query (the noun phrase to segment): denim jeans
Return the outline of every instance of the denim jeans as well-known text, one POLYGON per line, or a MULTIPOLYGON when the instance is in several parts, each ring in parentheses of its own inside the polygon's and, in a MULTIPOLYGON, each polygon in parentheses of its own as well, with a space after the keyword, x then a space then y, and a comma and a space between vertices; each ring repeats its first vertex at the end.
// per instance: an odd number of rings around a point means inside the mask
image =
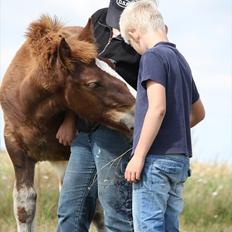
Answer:
POLYGON ((129 140, 125 136, 118 132, 102 126, 100 126, 97 130, 91 133, 80 133, 73 142, 71 148, 71 154, 65 174, 63 185, 60 196, 58 208, 58 221, 57 232, 87 232, 94 214, 97 196, 103 208, 105 227, 107 232, 128 232, 133 231, 132 212, 132 188, 131 184, 127 183, 124 178, 124 171, 129 159, 130 154, 129 152, 121 158, 118 158, 120 155, 129 149, 131 145, 129 140), (97 181, 93 180, 97 172, 97 181))
POLYGON ((152 155, 147 156, 144 167, 141 180, 137 183, 133 184, 133 210, 134 228, 135 232, 175 232, 179 231, 179 216, 183 208, 183 200, 182 195, 183 189, 183 185, 188 176, 189 164, 189 157, 182 155, 152 155))

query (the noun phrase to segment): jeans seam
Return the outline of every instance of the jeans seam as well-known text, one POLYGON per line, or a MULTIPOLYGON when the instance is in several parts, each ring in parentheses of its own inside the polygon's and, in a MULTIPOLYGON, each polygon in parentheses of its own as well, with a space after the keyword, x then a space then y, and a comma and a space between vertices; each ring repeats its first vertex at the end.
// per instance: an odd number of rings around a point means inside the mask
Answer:
MULTIPOLYGON (((96 165, 94 160, 95 168, 93 172, 87 185, 88 186, 84 192, 80 206, 80 209, 76 211, 75 216, 75 222, 76 232, 78 232, 77 224, 77 220, 79 219, 81 214, 83 210, 83 208, 86 198, 87 197, 90 190, 89 185, 91 188, 90 182, 91 184, 91 182, 94 178, 96 174, 96 165)), ((90 147, 91 153, 92 154, 93 154, 90 138, 89 132, 88 134, 88 142, 90 147)))
MULTIPOLYGON (((77 210, 75 214, 76 214, 75 219, 75 226, 76 230, 74 231, 79 232, 78 229, 77 225, 77 221, 80 217, 81 214, 83 210, 84 203, 86 199, 86 197, 87 197, 90 190, 88 186, 87 188, 83 195, 83 198, 80 205, 80 209, 77 210)), ((95 170, 91 176, 90 180, 88 184, 89 187, 89 184, 95 175, 96 173, 96 167, 95 170)))

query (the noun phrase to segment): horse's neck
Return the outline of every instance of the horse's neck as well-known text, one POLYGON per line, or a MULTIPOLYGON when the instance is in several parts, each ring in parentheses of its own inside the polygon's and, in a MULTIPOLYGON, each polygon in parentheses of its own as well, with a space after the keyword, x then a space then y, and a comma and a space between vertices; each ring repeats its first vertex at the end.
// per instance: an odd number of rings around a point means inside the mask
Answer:
POLYGON ((34 117, 36 121, 41 122, 46 122, 48 121, 56 115, 65 110, 66 109, 64 104, 62 102, 61 98, 54 94, 54 95, 48 97, 39 103, 37 108, 34 113, 34 117))
POLYGON ((25 114, 30 117, 33 121, 38 123, 47 121, 55 115, 65 109, 64 102, 62 98, 62 94, 59 94, 55 92, 53 93, 50 92, 45 89, 31 76, 30 78, 26 78, 21 84, 20 89, 20 102, 25 114))

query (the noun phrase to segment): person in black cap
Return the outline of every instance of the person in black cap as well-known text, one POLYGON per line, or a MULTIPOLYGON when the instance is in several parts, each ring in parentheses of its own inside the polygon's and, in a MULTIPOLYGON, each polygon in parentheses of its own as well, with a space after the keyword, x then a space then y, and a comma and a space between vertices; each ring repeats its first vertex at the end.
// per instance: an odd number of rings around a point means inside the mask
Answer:
MULTIPOLYGON (((59 201, 58 212, 58 221, 57 232, 70 232, 74 231, 81 232, 87 232, 94 215, 97 197, 98 197, 104 212, 104 217, 105 231, 110 232, 129 232, 133 231, 132 211, 132 191, 131 184, 125 181, 124 176, 125 167, 130 157, 130 152, 131 142, 121 133, 106 127, 102 125, 98 126, 86 123, 83 128, 83 123, 79 123, 81 119, 76 120, 76 116, 68 112, 64 120, 57 133, 57 138, 59 142, 65 145, 71 145, 71 156, 66 171, 59 201), (93 180, 97 172, 97 181, 93 180), (124 153, 126 153, 122 158, 118 157, 124 153), (75 138, 76 130, 79 132, 75 138)), ((98 49, 99 57, 110 59, 114 65, 116 72, 120 74, 125 80, 129 84, 136 90, 138 70, 140 57, 131 46, 125 43, 120 34, 119 29, 119 19, 123 10, 130 1, 126 0, 111 0, 108 8, 100 9, 92 15, 93 31, 98 49)))
POLYGON ((129 2, 133 2, 132 1, 126 0, 111 0, 110 3, 109 7, 107 11, 106 20, 107 25, 108 25, 113 28, 119 29, 119 24, 120 16, 122 12, 123 9, 127 6, 129 2))

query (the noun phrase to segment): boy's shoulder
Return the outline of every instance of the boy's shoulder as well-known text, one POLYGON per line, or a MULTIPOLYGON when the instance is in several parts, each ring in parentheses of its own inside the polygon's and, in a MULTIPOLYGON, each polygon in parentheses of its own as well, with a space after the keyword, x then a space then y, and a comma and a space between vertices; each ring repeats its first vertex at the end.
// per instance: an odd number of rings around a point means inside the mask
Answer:
POLYGON ((158 44, 153 47, 145 51, 145 52, 142 56, 141 62, 144 63, 146 63, 153 60, 157 60, 157 59, 161 61, 162 63, 165 59, 165 58, 167 55, 169 48, 167 46, 163 46, 160 44, 158 44))
POLYGON ((175 63, 177 62, 173 62, 177 59, 180 60, 184 60, 184 58, 182 54, 177 49, 175 44, 168 42, 159 42, 153 47, 149 49, 143 54, 142 58, 142 62, 146 62, 145 63, 149 60, 158 60, 163 63, 166 64, 175 63))

